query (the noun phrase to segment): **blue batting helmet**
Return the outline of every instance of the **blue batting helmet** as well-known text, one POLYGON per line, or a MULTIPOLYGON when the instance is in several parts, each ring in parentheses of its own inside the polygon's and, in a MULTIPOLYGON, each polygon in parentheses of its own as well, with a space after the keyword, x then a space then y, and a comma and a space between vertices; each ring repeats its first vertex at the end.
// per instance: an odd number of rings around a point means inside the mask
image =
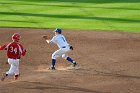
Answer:
POLYGON ((53 31, 56 32, 61 33, 63 31, 59 28, 57 28, 53 31))

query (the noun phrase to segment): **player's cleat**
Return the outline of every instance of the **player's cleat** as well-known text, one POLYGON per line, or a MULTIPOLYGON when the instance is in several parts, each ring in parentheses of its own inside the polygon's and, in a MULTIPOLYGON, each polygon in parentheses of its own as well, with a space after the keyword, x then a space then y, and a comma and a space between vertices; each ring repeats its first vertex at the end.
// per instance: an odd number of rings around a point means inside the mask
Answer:
POLYGON ((56 70, 54 66, 52 66, 48 69, 51 70, 56 70))
POLYGON ((75 67, 77 66, 77 63, 75 61, 72 66, 75 67))
POLYGON ((8 77, 8 74, 4 73, 2 73, 1 81, 4 81, 7 75, 8 77))
POLYGON ((14 79, 17 80, 19 78, 20 74, 16 75, 15 74, 14 79))

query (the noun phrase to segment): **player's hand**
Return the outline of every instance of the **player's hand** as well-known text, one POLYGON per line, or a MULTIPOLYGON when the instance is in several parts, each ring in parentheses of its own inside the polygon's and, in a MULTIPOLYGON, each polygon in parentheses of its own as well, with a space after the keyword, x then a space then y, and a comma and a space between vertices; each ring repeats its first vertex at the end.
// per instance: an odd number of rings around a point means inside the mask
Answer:
POLYGON ((43 35, 42 37, 46 40, 48 39, 47 35, 43 35))
POLYGON ((74 49, 73 46, 70 46, 70 49, 73 50, 74 49))

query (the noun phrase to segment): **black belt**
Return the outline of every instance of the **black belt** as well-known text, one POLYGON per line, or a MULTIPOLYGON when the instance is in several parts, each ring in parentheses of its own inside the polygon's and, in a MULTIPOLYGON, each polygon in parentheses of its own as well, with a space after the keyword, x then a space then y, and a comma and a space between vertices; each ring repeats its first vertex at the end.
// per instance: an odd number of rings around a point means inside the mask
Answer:
POLYGON ((66 48, 66 46, 61 47, 64 48, 66 48))

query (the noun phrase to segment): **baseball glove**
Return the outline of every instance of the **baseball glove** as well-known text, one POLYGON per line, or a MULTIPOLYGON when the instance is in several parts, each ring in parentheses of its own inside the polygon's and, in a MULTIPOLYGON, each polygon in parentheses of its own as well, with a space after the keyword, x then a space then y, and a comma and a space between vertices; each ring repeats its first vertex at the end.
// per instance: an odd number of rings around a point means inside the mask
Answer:
POLYGON ((48 39, 47 35, 43 35, 42 37, 46 40, 48 39))
POLYGON ((73 50, 74 49, 73 46, 70 46, 70 49, 73 50))

